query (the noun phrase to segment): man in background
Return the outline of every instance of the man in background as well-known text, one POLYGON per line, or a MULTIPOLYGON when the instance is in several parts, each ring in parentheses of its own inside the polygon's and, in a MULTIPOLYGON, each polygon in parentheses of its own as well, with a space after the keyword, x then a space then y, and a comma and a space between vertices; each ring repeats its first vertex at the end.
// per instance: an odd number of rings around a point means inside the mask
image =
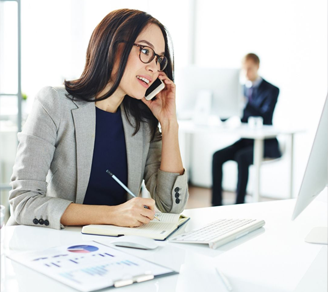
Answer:
MULTIPOLYGON (((243 58, 242 67, 247 81, 243 88, 246 103, 241 120, 243 124, 248 122, 249 117, 262 117, 264 125, 272 125, 272 120, 279 93, 279 88, 271 84, 258 75, 260 60, 256 54, 250 53, 243 58)), ((222 179, 223 173, 222 169, 224 163, 230 160, 236 161, 238 165, 238 178, 236 204, 244 203, 249 173, 249 167, 253 162, 253 148, 254 140, 250 139, 240 139, 232 145, 218 151, 213 154, 212 163, 212 205, 217 206, 222 205, 222 179)), ((277 139, 266 139, 264 143, 264 157, 273 158, 277 158, 281 156, 277 139)))

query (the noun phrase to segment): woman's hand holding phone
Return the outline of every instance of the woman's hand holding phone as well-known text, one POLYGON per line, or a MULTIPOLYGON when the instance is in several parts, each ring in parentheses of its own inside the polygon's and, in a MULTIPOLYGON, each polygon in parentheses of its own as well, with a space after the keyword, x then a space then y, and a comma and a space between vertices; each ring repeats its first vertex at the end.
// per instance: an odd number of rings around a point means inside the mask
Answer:
POLYGON ((159 92, 165 88, 165 86, 162 80, 158 78, 157 78, 146 91, 145 95, 145 99, 148 100, 150 100, 154 98, 159 92))
POLYGON ((173 121, 177 121, 176 112, 176 104, 175 100, 176 96, 176 87, 172 80, 170 80, 164 72, 160 72, 158 78, 165 84, 165 88, 156 95, 156 99, 149 100, 143 99, 142 100, 150 109, 154 115, 158 120, 163 128, 166 122, 173 121))

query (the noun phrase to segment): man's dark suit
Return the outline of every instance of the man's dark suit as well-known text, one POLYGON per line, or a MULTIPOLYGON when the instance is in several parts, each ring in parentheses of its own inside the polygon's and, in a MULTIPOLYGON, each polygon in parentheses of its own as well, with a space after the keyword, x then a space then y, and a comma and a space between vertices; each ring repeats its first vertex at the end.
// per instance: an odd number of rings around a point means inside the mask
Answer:
MULTIPOLYGON (((237 196, 236 203, 244 203, 246 192, 248 177, 249 166, 253 163, 253 140, 249 139, 241 139, 230 146, 214 153, 212 163, 212 205, 215 206, 222 205, 222 167, 225 162, 229 160, 233 160, 237 162, 238 166, 238 173, 237 196)), ((268 125, 272 125, 272 120, 280 89, 263 79, 262 80, 258 87, 254 87, 252 94, 247 103, 244 109, 241 121, 244 123, 248 123, 248 118, 252 116, 259 116, 263 118, 263 124, 268 125)), ((266 139, 264 143, 264 157, 277 158, 281 156, 277 139, 266 139)), ((247 89, 244 85, 244 95, 247 96, 247 89)))

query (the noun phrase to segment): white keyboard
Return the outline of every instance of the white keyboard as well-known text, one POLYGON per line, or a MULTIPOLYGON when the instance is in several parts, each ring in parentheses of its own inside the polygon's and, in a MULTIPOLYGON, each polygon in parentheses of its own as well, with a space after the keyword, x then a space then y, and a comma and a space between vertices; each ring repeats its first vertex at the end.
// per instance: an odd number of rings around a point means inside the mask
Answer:
POLYGON ((199 229, 187 232, 179 235, 169 240, 172 242, 185 243, 189 243, 208 244, 210 248, 214 249, 240 237, 241 237, 261 227, 265 224, 264 220, 248 219, 220 219, 205 226, 199 229))

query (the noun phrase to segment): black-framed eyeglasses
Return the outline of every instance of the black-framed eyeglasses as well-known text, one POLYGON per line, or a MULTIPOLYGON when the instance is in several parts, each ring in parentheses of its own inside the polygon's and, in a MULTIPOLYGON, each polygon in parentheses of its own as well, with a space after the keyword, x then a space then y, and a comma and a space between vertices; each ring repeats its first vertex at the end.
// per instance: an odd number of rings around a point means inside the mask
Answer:
POLYGON ((150 47, 138 44, 135 44, 133 45, 139 47, 139 57, 140 61, 146 64, 150 63, 156 56, 156 64, 159 64, 160 66, 160 71, 163 71, 166 67, 168 63, 168 60, 166 56, 156 54, 154 50, 150 47))

